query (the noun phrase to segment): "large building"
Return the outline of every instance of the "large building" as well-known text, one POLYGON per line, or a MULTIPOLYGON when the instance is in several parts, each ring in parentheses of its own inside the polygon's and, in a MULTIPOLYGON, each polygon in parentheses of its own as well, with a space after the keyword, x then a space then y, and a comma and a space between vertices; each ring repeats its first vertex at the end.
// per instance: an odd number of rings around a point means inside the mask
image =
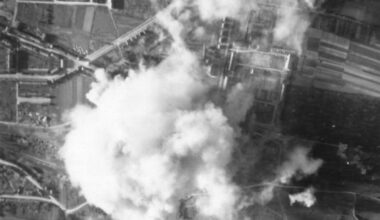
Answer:
POLYGON ((215 82, 221 92, 226 93, 238 83, 246 83, 251 87, 254 94, 254 108, 250 110, 248 121, 252 121, 255 127, 259 126, 263 128, 275 128, 278 117, 278 114, 288 76, 291 71, 294 58, 294 52, 285 48, 274 47, 271 39, 262 39, 268 37, 258 33, 273 27, 276 17, 275 13, 270 14, 264 13, 270 9, 266 6, 257 11, 252 11, 248 18, 248 25, 245 33, 240 31, 242 27, 236 20, 226 18, 221 21, 218 39, 215 46, 208 47, 205 51, 204 61, 209 67, 209 76, 215 79, 215 82), (257 46, 262 44, 263 40, 267 43, 262 47, 257 46))

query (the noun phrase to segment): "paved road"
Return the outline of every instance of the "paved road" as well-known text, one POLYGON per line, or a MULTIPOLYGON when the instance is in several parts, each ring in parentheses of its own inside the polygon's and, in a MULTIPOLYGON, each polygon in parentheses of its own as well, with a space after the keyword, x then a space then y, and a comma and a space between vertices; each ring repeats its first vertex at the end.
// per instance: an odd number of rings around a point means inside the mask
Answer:
POLYGON ((95 60, 108 53, 119 46, 119 45, 128 41, 134 38, 143 32, 149 27, 153 24, 156 23, 157 19, 156 16, 153 16, 135 28, 128 32, 127 32, 116 39, 109 44, 104 46, 90 54, 85 57, 89 62, 91 62, 95 60))
POLYGON ((0 195, 0 199, 6 199, 21 200, 25 200, 32 201, 49 203, 55 205, 67 214, 72 214, 80 210, 88 205, 88 203, 86 202, 79 205, 75 207, 69 209, 65 207, 56 200, 50 198, 46 198, 34 196, 29 196, 14 194, 3 194, 5 195, 0 195))
POLYGON ((0 80, 3 79, 9 79, 20 80, 35 81, 39 81, 37 82, 44 81, 54 81, 59 79, 63 76, 61 75, 29 75, 21 73, 17 73, 13 74, 0 74, 0 80))
MULTIPOLYGON (((0 148, 1 148, 7 151, 18 155, 20 158, 24 158, 28 160, 33 161, 33 163, 37 164, 44 167, 55 170, 58 170, 62 169, 58 164, 42 159, 33 155, 28 154, 15 150, 16 147, 16 149, 20 146, 15 143, 8 143, 10 142, 5 143, 1 138, 0 140, 0 148)), ((12 166, 15 168, 19 170, 27 175, 27 172, 18 166, 12 166)), ((0 135, 7 135, 7 134, 2 132, 0 135)), ((34 180, 33 180, 31 181, 36 181, 34 180)))
POLYGON ((29 196, 14 194, 16 195, 11 194, 11 195, 6 194, 4 195, 0 195, 0 199, 10 199, 27 200, 41 202, 51 203, 57 206, 62 210, 66 210, 61 204, 56 202, 56 201, 46 198, 34 196, 29 196))
POLYGON ((37 4, 49 4, 62 5, 75 6, 73 5, 90 6, 103 6, 107 7, 111 9, 112 7, 112 5, 111 0, 109 0, 105 3, 104 4, 100 3, 96 3, 91 0, 89 2, 73 1, 61 1, 57 0, 47 1, 36 1, 20 0, 15 1, 18 3, 37 4))
MULTIPOLYGON (((87 202, 81 204, 73 208, 68 209, 63 205, 56 199, 51 195, 48 196, 48 198, 33 196, 29 196, 14 194, 16 195, 0 195, 0 199, 14 199, 31 200, 35 201, 51 203, 55 205, 68 214, 70 214, 74 213, 87 206, 87 202)), ((30 175, 24 169, 17 165, 11 162, 1 159, 0 160, 0 165, 5 165, 3 166, 11 167, 23 173, 28 181, 33 184, 36 188, 42 191, 44 190, 42 185, 30 175)))
MULTIPOLYGON (((128 41, 134 38, 143 32, 149 27, 157 21, 156 16, 153 16, 132 30, 122 35, 113 41, 109 44, 104 46, 90 54, 85 57, 85 60, 81 60, 74 56, 64 52, 51 48, 46 48, 35 42, 29 41, 14 34, 8 32, 4 32, 8 35, 13 37, 17 37, 20 41, 22 43, 28 44, 45 51, 49 53, 53 53, 58 55, 63 56, 70 60, 74 61, 74 69, 78 68, 81 66, 94 70, 96 68, 89 64, 95 60, 108 53, 119 46, 119 45, 128 41)), ((49 4, 74 5, 104 5, 108 7, 108 8, 112 8, 111 1, 112 0, 108 0, 106 4, 99 4, 91 2, 79 2, 73 1, 67 2, 59 1, 53 0, 55 1, 34 1, 18 0, 17 3, 24 3, 49 4)))
POLYGON ((16 38, 22 44, 28 45, 32 47, 36 48, 49 54, 54 54, 58 56, 64 57, 70 60, 74 63, 74 67, 71 69, 77 69, 82 66, 95 71, 95 67, 91 66, 88 61, 78 58, 78 57, 64 51, 53 48, 49 48, 38 43, 23 37, 21 37, 16 34, 12 33, 7 30, 6 29, 3 33, 3 34, 13 38, 16 38))
POLYGON ((20 171, 21 172, 25 175, 26 175, 26 179, 31 183, 37 188, 40 190, 43 190, 43 187, 31 176, 22 168, 15 164, 4 160, 2 159, 0 159, 0 164, 6 166, 11 167, 15 169, 20 171))

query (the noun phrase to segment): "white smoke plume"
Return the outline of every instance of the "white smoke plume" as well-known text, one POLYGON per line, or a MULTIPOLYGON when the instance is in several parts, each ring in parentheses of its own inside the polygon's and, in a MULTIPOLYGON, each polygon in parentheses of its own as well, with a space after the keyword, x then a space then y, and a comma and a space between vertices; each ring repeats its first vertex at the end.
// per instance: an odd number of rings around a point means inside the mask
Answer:
POLYGON ((177 213, 177 208, 179 199, 195 192, 202 191, 206 195, 197 199, 196 205, 200 218, 233 219, 238 188, 232 183, 226 170, 231 154, 234 138, 234 133, 221 109, 205 100, 208 88, 196 57, 186 49, 181 38, 182 24, 171 17, 170 13, 164 11, 157 16, 174 38, 173 49, 168 57, 156 67, 133 72, 125 79, 119 78, 109 79, 104 71, 98 70, 95 74, 97 81, 93 86, 87 97, 96 107, 77 107, 71 114, 72 128, 61 151, 68 172, 73 183, 80 187, 88 202, 102 209, 115 219, 148 220, 173 219, 177 213))
POLYGON ((206 87, 201 80, 197 78, 196 60, 184 51, 178 53, 173 50, 173 54, 157 67, 137 73, 125 79, 117 78, 109 81, 98 70, 97 74, 99 82, 94 85, 90 97, 96 108, 83 107, 77 108, 72 114, 73 129, 67 136, 62 152, 71 181, 78 185, 89 202, 101 208, 116 219, 144 220, 165 219, 171 214, 175 214, 178 200, 182 196, 198 191, 203 191, 208 195, 201 198, 197 203, 201 216, 212 216, 218 219, 232 219, 233 209, 237 189, 230 181, 225 169, 230 157, 234 134, 221 110, 210 103, 204 103, 200 97, 205 95, 206 87))
MULTIPOLYGON (((322 164, 322 160, 318 159, 313 159, 308 156, 310 149, 302 147, 298 147, 288 153, 288 156, 284 162, 278 167, 277 171, 277 175, 271 180, 265 182, 252 185, 248 186, 244 188, 245 193, 240 197, 237 205, 237 209, 243 211, 238 214, 247 215, 244 211, 248 208, 256 204, 265 205, 273 199, 275 194, 276 189, 281 188, 286 184, 290 183, 292 177, 296 176, 298 174, 302 174, 303 177, 314 174, 318 171, 318 169, 322 164)), ((307 202, 304 206, 311 207, 316 200, 313 194, 315 190, 311 186, 307 191, 300 195, 295 195, 291 198, 297 199, 296 202, 301 201, 307 202)), ((244 218, 251 219, 249 216, 244 216, 244 218)))
MULTIPOLYGON (((305 33, 310 24, 309 16, 305 14, 300 5, 298 0, 280 0, 280 6, 278 12, 278 18, 275 25, 274 32, 274 40, 278 42, 282 43, 289 47, 295 49, 300 55, 302 51, 302 45, 305 33)), ((314 0, 305 0, 307 5, 310 9, 314 7, 314 0)))
POLYGON ((212 21, 226 17, 234 18, 235 19, 240 20, 243 16, 248 14, 250 10, 256 8, 256 0, 174 0, 171 5, 172 7, 178 9, 176 10, 181 10, 185 8, 191 8, 196 10, 199 14, 200 18, 204 21, 212 21))
POLYGON ((292 205, 295 203, 299 203, 309 208, 313 206, 315 204, 316 200, 316 198, 314 194, 315 193, 315 189, 312 187, 310 187, 303 192, 291 195, 289 195, 290 204, 292 205))
MULTIPOLYGON (((235 136, 233 128, 228 124, 228 120, 220 108, 207 101, 208 83, 196 57, 187 50, 182 38, 183 26, 180 20, 190 18, 185 13, 173 20, 172 10, 181 11, 191 3, 197 7, 202 18, 208 20, 226 17, 236 17, 245 7, 244 2, 255 2, 247 0, 204 0, 184 1, 174 0, 172 4, 157 16, 161 24, 166 28, 173 38, 173 48, 169 56, 157 66, 133 72, 125 79, 118 77, 110 79, 104 71, 98 70, 95 74, 96 80, 87 96, 95 107, 78 106, 71 114, 72 129, 67 136, 61 154, 65 161, 66 168, 72 182, 81 189, 88 202, 104 210, 116 220, 152 220, 175 219, 179 200, 184 197, 195 192, 202 192, 206 195, 198 198, 196 202, 199 217, 226 220, 234 219, 236 201, 240 190, 232 182, 226 168, 229 163, 235 136)), ((245 103, 233 121, 241 120, 251 101, 236 99, 236 104, 245 103)), ((303 169, 309 160, 299 163, 295 162, 287 168, 296 170, 288 173, 293 175, 297 169, 306 170, 307 175, 314 169, 303 169)), ((245 94, 245 88, 238 88, 236 94, 245 94)))
POLYGON ((267 187, 261 192, 260 197, 261 198, 260 202, 264 204, 272 200, 273 196, 273 191, 276 185, 283 184, 288 184, 295 175, 299 174, 303 176, 308 176, 316 173, 323 163, 323 160, 319 159, 313 159, 308 156, 309 155, 311 148, 298 147, 291 151, 288 155, 287 160, 281 164, 277 171, 277 175, 275 179, 269 183, 267 187))
POLYGON ((244 83, 239 83, 234 86, 231 90, 227 96, 226 102, 224 108, 225 113, 228 119, 230 120, 231 124, 235 125, 243 121, 244 121, 245 118, 248 111, 252 106, 254 101, 254 87, 252 83, 246 82, 242 82, 244 83))
POLYGON ((315 6, 315 0, 305 0, 305 2, 309 8, 314 8, 315 6))
POLYGON ((310 148, 297 147, 289 154, 288 159, 288 160, 284 162, 278 171, 278 177, 280 182, 283 183, 289 183, 292 177, 296 175, 298 173, 297 172, 303 175, 310 175, 316 173, 323 163, 323 160, 319 159, 313 159, 308 156, 310 152, 310 148))
POLYGON ((198 6, 201 18, 204 20, 213 20, 225 17, 230 17, 238 20, 242 18, 242 15, 247 14, 251 10, 256 7, 256 2, 251 0, 205 0, 194 0, 195 4, 198 6))
POLYGON ((189 8, 198 12, 201 19, 209 22, 226 17, 229 17, 237 20, 243 23, 246 23, 251 11, 259 9, 259 4, 263 4, 276 5, 278 17, 273 32, 275 42, 279 43, 297 51, 300 55, 302 52, 302 44, 305 33, 310 24, 310 19, 308 15, 305 11, 308 9, 315 9, 315 0, 277 0, 273 1, 269 0, 174 0, 170 6, 171 10, 175 9, 179 13, 183 13, 187 15, 189 8))

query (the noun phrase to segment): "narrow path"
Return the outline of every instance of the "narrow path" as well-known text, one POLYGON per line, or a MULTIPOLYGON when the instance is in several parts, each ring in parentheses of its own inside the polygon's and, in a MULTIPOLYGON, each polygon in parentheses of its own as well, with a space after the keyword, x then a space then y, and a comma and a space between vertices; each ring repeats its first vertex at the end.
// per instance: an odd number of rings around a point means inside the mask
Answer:
POLYGON ((79 211, 83 208, 87 206, 89 204, 86 202, 81 204, 75 207, 68 209, 66 208, 61 204, 55 200, 50 199, 46 198, 33 196, 15 195, 3 194, 4 195, 0 195, 0 199, 22 200, 31 201, 32 201, 48 203, 52 204, 56 206, 68 215, 73 214, 79 211))
POLYGON ((22 0, 18 0, 17 3, 30 4, 43 4, 60 5, 65 5, 72 6, 76 5, 85 6, 98 6, 109 7, 109 6, 106 2, 105 4, 89 2, 71 1, 32 1, 22 0))
POLYGON ((153 16, 141 24, 130 31, 127 32, 123 34, 109 44, 106 45, 102 47, 90 54, 86 56, 86 59, 90 62, 91 62, 110 52, 121 44, 126 42, 135 37, 146 30, 151 25, 157 22, 156 17, 157 16, 153 16))
MULTIPOLYGON (((79 205, 75 207, 69 209, 67 208, 51 195, 47 198, 35 196, 17 195, 19 194, 12 195, 6 194, 2 194, 4 195, 0 195, 0 199, 11 199, 28 200, 42 202, 50 203, 58 207, 67 214, 72 214, 80 210, 88 205, 88 203, 86 202, 79 205)), ((42 191, 44 190, 41 184, 37 181, 31 176, 23 169, 19 166, 11 162, 1 159, 0 160, 0 165, 11 167, 21 172, 25 175, 26 175, 26 179, 31 183, 38 189, 42 191)))

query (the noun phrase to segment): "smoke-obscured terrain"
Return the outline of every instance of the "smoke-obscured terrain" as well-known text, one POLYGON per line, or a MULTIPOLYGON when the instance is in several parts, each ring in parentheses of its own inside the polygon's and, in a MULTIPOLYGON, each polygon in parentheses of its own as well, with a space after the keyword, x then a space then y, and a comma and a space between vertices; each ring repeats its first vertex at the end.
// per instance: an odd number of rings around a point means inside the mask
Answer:
MULTIPOLYGON (((184 25, 193 16, 197 16, 206 23, 226 17, 240 19, 256 6, 255 1, 213 0, 200 0, 188 1, 174 0, 168 7, 158 13, 157 17, 162 27, 171 35, 172 45, 168 56, 157 66, 141 68, 131 72, 127 78, 117 77, 111 78, 103 69, 95 72, 96 80, 86 98, 95 106, 78 106, 70 114, 72 129, 67 135, 61 153, 72 182, 79 188, 89 203, 100 208, 117 220, 127 219, 134 220, 152 220, 175 219, 180 215, 178 210, 179 202, 182 198, 196 197, 194 204, 197 214, 197 219, 209 219, 230 220, 238 218, 240 211, 255 203, 265 204, 273 198, 273 190, 276 185, 290 183, 295 175, 300 178, 316 173, 323 161, 309 158, 309 149, 304 146, 293 147, 265 179, 261 176, 264 187, 255 194, 248 196, 244 194, 244 187, 233 180, 236 174, 233 170, 237 162, 234 156, 242 143, 255 147, 240 127, 253 103, 254 92, 250 83, 239 83, 229 91, 225 102, 215 102, 210 93, 214 86, 207 77, 206 71, 194 53, 187 49, 184 39, 189 27, 184 25)), ((274 39, 280 44, 284 44, 300 53, 303 35, 309 23, 306 15, 301 15, 298 10, 299 1, 281 1, 279 13, 280 18, 274 27, 274 39)), ((291 196, 291 203, 300 202, 310 207, 314 202, 313 190, 309 190, 304 193, 291 196)), ((307 1, 307 7, 313 9, 313 2, 307 1)), ((255 175, 251 170, 247 175, 255 175)))

